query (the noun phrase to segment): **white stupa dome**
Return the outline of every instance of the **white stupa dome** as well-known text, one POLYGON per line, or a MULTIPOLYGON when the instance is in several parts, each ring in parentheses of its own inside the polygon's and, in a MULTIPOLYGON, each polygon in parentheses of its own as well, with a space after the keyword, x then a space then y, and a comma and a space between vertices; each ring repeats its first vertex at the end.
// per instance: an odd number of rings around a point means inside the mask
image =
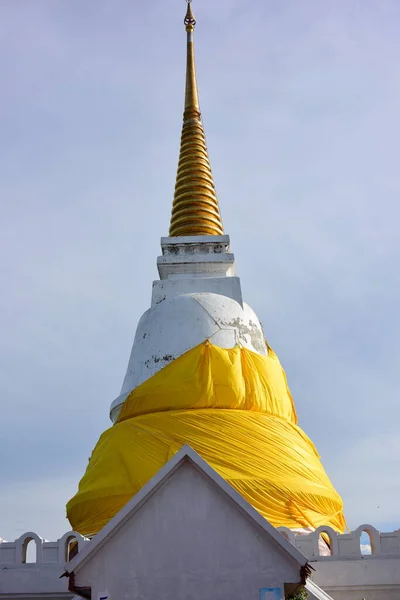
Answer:
POLYGON ((267 354, 263 329, 255 313, 246 303, 242 304, 227 296, 215 293, 205 292, 201 293, 189 293, 165 298, 154 305, 142 315, 138 325, 126 373, 119 397, 112 403, 110 411, 111 419, 115 421, 123 402, 131 391, 181 355, 208 339, 214 344, 223 348, 231 348, 240 345, 260 354, 267 354))

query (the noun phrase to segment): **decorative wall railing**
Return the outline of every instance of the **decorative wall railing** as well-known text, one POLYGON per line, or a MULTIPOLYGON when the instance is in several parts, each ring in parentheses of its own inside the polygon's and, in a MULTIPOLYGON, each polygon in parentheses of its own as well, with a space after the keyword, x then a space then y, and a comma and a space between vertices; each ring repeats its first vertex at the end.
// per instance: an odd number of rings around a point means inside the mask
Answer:
POLYGON ((4 541, 0 542, 0 565, 19 565, 23 567, 33 563, 40 564, 55 564, 64 565, 69 559, 71 550, 77 545, 77 550, 80 551, 89 540, 85 538, 75 531, 69 531, 56 541, 52 542, 42 538, 34 532, 26 532, 13 542, 4 541), (28 545, 33 544, 33 557, 28 557, 28 545))
MULTIPOLYGON (((355 530, 345 534, 339 534, 327 526, 322 526, 313 532, 304 534, 296 533, 284 527, 277 528, 280 532, 304 554, 310 561, 350 559, 371 559, 392 556, 400 557, 400 530, 386 533, 382 533, 368 523, 360 526, 355 530), (365 553, 365 543, 362 538, 363 533, 368 535, 370 552, 365 553), (325 541, 321 544, 322 535, 325 541), (326 541, 330 541, 327 546, 326 541)), ((72 531, 65 533, 59 540, 52 542, 48 541, 33 532, 27 532, 12 542, 0 541, 0 568, 9 565, 28 567, 32 564, 63 565, 69 560, 71 551, 80 551, 89 540, 83 537, 77 532, 72 531), (28 544, 34 545, 33 558, 28 556, 28 544)))
POLYGON ((368 524, 363 524, 353 531, 345 534, 339 534, 328 526, 321 526, 313 532, 305 534, 295 533, 283 526, 277 529, 304 554, 310 561, 339 559, 366 559, 393 556, 400 556, 400 530, 384 533, 379 532, 376 528, 368 524), (366 535, 370 542, 362 540, 366 535))

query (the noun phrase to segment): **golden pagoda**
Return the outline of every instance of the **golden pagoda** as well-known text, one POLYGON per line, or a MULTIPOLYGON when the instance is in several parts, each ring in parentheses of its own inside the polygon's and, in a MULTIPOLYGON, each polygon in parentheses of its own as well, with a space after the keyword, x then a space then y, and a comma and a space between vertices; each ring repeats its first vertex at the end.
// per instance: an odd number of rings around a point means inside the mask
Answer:
POLYGON ((201 120, 195 69, 194 48, 193 34, 196 22, 191 9, 191 3, 189 2, 184 22, 187 34, 187 58, 185 103, 179 160, 169 234, 175 236, 217 235, 223 234, 223 229, 221 217, 207 150, 205 136, 201 120))
POLYGON ((201 121, 195 71, 193 35, 196 22, 189 1, 185 21, 187 35, 187 61, 185 103, 179 160, 169 235, 162 239, 163 256, 158 259, 160 280, 153 283, 152 305, 140 320, 121 394, 112 404, 111 414, 114 425, 102 434, 93 452, 77 493, 67 504, 67 513, 73 529, 89 537, 97 533, 166 463, 184 444, 188 444, 273 525, 299 530, 312 530, 324 524, 342 532, 345 527, 342 501, 325 472, 313 443, 298 425, 294 403, 279 359, 265 340, 263 330, 254 312, 242 299, 240 280, 236 277, 229 239, 224 233, 201 121))

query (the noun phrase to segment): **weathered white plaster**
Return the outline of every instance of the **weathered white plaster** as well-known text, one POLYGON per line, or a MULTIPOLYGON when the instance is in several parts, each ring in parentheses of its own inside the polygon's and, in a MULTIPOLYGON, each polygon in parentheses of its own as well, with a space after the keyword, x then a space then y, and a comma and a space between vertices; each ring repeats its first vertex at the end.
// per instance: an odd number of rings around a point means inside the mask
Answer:
POLYGON ((208 278, 187 278, 176 280, 161 280, 153 282, 151 306, 157 305, 164 301, 166 298, 171 299, 176 296, 192 293, 213 293, 228 297, 243 305, 242 295, 240 281, 238 277, 212 277, 208 278))
POLYGON ((235 276, 234 256, 230 251, 230 240, 228 235, 220 236, 166 237, 161 239, 162 256, 158 257, 157 263, 160 279, 177 279, 201 277, 205 278, 212 277, 216 278, 235 276))
POLYGON ((145 312, 138 325, 127 370, 120 395, 111 406, 112 420, 115 421, 117 414, 128 393, 181 355, 208 339, 214 344, 223 348, 232 348, 239 344, 255 352, 266 355, 267 351, 262 327, 254 312, 247 304, 241 305, 227 296, 211 293, 201 293, 199 294, 185 294, 167 298, 145 312))
POLYGON ((223 348, 232 348, 239 344, 255 352, 266 355, 267 351, 264 334, 260 322, 252 309, 243 302, 239 278, 234 276, 234 257, 229 251, 229 236, 198 236, 200 237, 162 238, 163 256, 157 260, 161 280, 153 283, 152 305, 139 321, 126 373, 120 394, 112 403, 110 409, 111 420, 115 422, 123 403, 131 391, 187 351, 207 340, 223 348))

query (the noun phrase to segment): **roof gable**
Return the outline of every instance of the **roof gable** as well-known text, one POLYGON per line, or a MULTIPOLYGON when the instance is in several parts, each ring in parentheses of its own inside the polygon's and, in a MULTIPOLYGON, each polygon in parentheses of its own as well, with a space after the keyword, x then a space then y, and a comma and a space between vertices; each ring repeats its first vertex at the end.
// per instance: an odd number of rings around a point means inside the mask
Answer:
POLYGON ((248 519, 258 526, 262 532, 275 542, 279 548, 301 567, 307 564, 307 558, 281 534, 205 461, 189 446, 185 444, 164 466, 110 521, 66 566, 67 572, 78 571, 88 561, 113 537, 121 530, 127 522, 159 489, 184 463, 189 462, 212 482, 224 494, 233 502, 238 510, 248 519))

